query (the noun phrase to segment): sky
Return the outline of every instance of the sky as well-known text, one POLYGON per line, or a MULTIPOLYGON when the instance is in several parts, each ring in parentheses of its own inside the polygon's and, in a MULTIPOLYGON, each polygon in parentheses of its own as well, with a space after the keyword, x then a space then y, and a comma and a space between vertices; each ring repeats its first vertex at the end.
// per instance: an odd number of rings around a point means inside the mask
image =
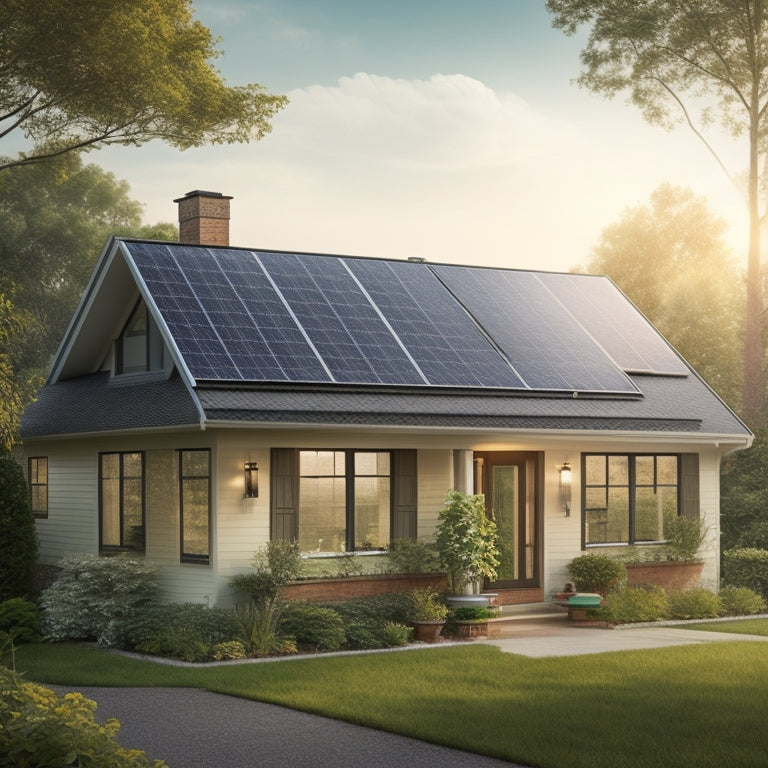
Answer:
MULTIPOLYGON (((746 251, 746 216, 742 199, 700 143, 684 127, 669 133, 645 123, 636 109, 621 97, 611 102, 574 85, 586 33, 570 38, 554 28, 541 0, 451 0, 195 0, 196 17, 220 39, 222 54, 214 63, 230 86, 256 82, 291 99, 273 122, 273 132, 260 141, 242 145, 212 146, 181 152, 156 141, 138 148, 107 148, 85 157, 129 183, 131 197, 145 204, 145 223, 178 220, 175 199, 196 188, 231 195, 231 245, 255 248, 397 258, 422 257, 429 261, 559 271, 586 264, 604 228, 619 219, 626 208, 647 202, 653 189, 666 182, 688 187, 708 199, 712 211, 731 223, 729 242, 739 259, 746 251)), ((746 167, 746 154, 719 136, 717 145, 737 172, 746 167)))

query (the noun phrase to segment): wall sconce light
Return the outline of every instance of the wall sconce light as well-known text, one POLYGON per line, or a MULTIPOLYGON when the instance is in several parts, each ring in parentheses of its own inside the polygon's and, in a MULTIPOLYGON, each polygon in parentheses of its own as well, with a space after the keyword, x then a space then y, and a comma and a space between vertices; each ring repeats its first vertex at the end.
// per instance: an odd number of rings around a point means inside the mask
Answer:
POLYGON ((560 501, 563 505, 565 510, 565 516, 570 516, 571 495, 572 483, 572 470, 567 460, 559 469, 559 489, 560 501))
POLYGON ((245 480, 245 498, 257 498, 259 494, 258 481, 258 467, 257 462, 246 462, 244 466, 245 480))

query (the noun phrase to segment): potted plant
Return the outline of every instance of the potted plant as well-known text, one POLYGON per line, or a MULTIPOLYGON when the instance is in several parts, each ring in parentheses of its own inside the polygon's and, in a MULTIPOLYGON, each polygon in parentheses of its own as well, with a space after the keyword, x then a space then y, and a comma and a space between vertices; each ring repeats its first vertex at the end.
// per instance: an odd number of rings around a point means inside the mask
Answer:
POLYGON ((489 633, 488 627, 490 619, 499 618, 500 610, 494 608, 479 606, 467 606, 452 608, 448 617, 448 631, 454 633, 463 638, 487 637, 489 633))
POLYGON ((410 617, 414 630, 414 639, 423 642, 435 642, 439 637, 446 620, 448 609, 441 599, 437 591, 430 587, 422 589, 415 589, 411 591, 410 596, 411 606, 410 617))
POLYGON ((450 595, 477 594, 483 579, 496 580, 499 561, 498 536, 496 523, 486 515, 483 495, 468 495, 452 490, 447 495, 444 509, 439 514, 436 538, 436 544, 441 565, 446 570, 450 595))

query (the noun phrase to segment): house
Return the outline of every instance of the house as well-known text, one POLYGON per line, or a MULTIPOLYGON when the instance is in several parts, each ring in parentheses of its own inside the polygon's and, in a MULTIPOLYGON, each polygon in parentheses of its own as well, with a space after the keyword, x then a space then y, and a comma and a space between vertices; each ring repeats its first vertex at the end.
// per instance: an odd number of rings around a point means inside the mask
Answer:
POLYGON ((162 586, 170 599, 223 605, 232 600, 228 578, 249 567, 255 550, 271 539, 296 539, 308 557, 320 558, 353 552, 361 560, 375 557, 395 538, 432 538, 447 489, 482 493, 501 533, 502 565, 494 589, 505 603, 541 602, 567 581, 566 563, 586 550, 617 551, 630 544, 652 547, 664 540, 664 515, 701 516, 709 530, 703 582, 718 584, 720 458, 726 453, 751 445, 752 433, 606 277, 426 263, 423 259, 389 260, 229 247, 229 197, 197 190, 178 200, 182 243, 113 238, 104 249, 38 398, 25 412, 22 430, 43 562, 54 563, 66 553, 128 553, 162 564, 162 586))

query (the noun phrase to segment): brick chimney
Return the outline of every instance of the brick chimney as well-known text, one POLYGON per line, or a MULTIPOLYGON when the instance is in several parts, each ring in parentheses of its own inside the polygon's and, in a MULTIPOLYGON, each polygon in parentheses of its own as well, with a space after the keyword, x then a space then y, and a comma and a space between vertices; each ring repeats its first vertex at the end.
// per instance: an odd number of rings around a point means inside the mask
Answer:
POLYGON ((195 190, 188 193, 183 197, 174 200, 178 205, 179 231, 179 239, 180 243, 206 245, 229 246, 229 237, 230 201, 233 197, 223 195, 217 192, 195 190))

